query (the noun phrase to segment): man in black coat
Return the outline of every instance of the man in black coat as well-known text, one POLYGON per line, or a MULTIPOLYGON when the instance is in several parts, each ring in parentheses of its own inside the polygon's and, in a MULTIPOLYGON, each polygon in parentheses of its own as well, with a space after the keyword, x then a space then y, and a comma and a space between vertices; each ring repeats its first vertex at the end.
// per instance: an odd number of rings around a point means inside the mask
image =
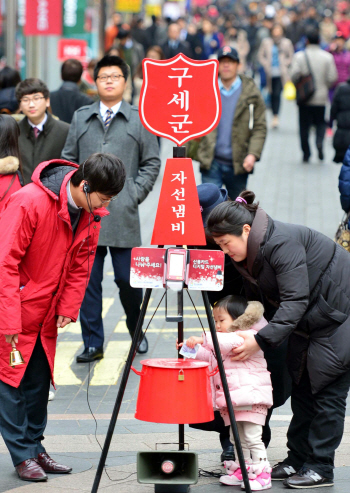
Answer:
POLYGON ((171 58, 181 53, 191 58, 192 58, 192 51, 188 43, 180 41, 180 35, 181 27, 176 23, 170 23, 168 29, 168 39, 166 43, 162 45, 162 49, 164 54, 165 59, 171 58))
POLYGON ((310 488, 333 485, 334 454, 342 439, 347 397, 350 385, 350 255, 344 249, 322 234, 303 226, 292 225, 273 220, 253 202, 255 195, 245 190, 235 202, 222 204, 215 208, 208 219, 208 229, 224 252, 231 256, 235 266, 245 279, 250 299, 259 299, 261 295, 277 309, 270 321, 255 337, 243 332, 239 334, 245 339, 245 343, 233 351, 235 359, 246 360, 258 350, 279 347, 289 335, 288 365, 293 381, 291 400, 293 415, 287 436, 288 457, 272 469, 272 479, 284 481, 284 485, 293 488, 310 488))
POLYGON ((39 79, 29 77, 16 86, 16 97, 20 105, 20 109, 25 116, 19 123, 20 130, 19 145, 20 154, 23 171, 23 176, 25 184, 30 183, 32 174, 37 165, 42 162, 54 159, 60 159, 62 150, 65 144, 69 128, 69 124, 57 120, 47 111, 50 106, 50 94, 46 85, 39 79))
POLYGON ((70 124, 72 120, 74 112, 81 107, 86 105, 90 105, 95 101, 81 92, 78 85, 81 79, 83 68, 81 62, 75 59, 68 59, 61 65, 61 76, 63 83, 60 88, 56 91, 51 92, 50 99, 51 107, 53 114, 61 120, 70 124))
POLYGON ((346 152, 350 144, 350 78, 347 82, 340 84, 336 89, 332 103, 331 110, 331 120, 337 120, 337 129, 334 135, 333 142, 333 146, 336 152, 333 160, 337 163, 342 163, 346 152))

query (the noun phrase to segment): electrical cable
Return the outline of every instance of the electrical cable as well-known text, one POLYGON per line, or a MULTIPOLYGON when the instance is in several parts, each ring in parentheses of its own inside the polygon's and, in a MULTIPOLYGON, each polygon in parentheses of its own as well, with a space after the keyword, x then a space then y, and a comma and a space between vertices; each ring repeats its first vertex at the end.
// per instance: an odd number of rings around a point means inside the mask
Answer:
POLYGON ((219 477, 226 475, 221 470, 217 469, 213 469, 212 471, 208 471, 201 468, 199 468, 198 475, 200 477, 208 477, 221 478, 219 477))
POLYGON ((188 290, 186 290, 189 297, 191 301, 198 318, 203 331, 206 336, 206 332, 205 330, 202 322, 200 318, 199 314, 192 298, 188 290))

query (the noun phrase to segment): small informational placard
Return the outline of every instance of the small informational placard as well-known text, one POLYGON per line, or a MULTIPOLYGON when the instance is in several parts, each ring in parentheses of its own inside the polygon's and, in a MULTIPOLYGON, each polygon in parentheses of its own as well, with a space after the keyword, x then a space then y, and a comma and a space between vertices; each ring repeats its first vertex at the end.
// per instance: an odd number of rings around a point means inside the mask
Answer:
POLYGON ((130 286, 137 288, 163 288, 164 270, 164 260, 166 249, 154 248, 145 248, 139 247, 132 249, 131 259, 130 282, 130 286))
POLYGON ((222 251, 214 250, 190 250, 190 262, 188 268, 188 272, 186 284, 190 290, 215 291, 219 291, 223 289, 224 277, 224 254, 222 251))

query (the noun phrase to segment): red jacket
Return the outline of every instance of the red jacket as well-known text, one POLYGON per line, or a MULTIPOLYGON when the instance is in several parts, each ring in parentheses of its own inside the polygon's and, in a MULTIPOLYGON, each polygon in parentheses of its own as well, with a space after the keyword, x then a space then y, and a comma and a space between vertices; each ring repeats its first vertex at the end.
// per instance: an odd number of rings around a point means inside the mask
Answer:
MULTIPOLYGON (((0 217, 0 343, 0 380, 14 387, 19 386, 32 353, 37 337, 40 331, 41 341, 49 362, 52 380, 57 336, 57 315, 63 315, 76 321, 94 259, 100 228, 100 223, 95 222, 89 213, 83 210, 74 239, 68 210, 66 186, 78 165, 62 160, 52 160, 40 164, 33 172, 32 182, 10 197, 0 217), (8 366, 11 347, 5 340, 4 335, 20 333, 17 347, 21 352, 26 364, 13 367, 8 366)), ((103 217, 109 213, 102 207, 95 213, 103 217)))
POLYGON ((10 195, 22 188, 19 177, 17 173, 19 166, 19 159, 13 156, 9 156, 4 158, 0 159, 0 213, 5 205, 10 195))

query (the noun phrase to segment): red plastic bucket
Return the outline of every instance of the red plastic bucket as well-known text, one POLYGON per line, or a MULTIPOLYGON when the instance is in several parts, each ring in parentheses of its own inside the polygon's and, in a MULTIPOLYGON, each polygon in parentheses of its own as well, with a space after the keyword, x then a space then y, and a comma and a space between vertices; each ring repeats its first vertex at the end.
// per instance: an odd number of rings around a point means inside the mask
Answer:
POLYGON ((141 376, 136 409, 135 418, 145 421, 160 423, 189 424, 210 421, 214 419, 211 389, 209 377, 215 374, 217 370, 209 374, 208 362, 177 359, 150 359, 141 361, 143 371, 139 372, 132 367, 134 372, 141 376))

